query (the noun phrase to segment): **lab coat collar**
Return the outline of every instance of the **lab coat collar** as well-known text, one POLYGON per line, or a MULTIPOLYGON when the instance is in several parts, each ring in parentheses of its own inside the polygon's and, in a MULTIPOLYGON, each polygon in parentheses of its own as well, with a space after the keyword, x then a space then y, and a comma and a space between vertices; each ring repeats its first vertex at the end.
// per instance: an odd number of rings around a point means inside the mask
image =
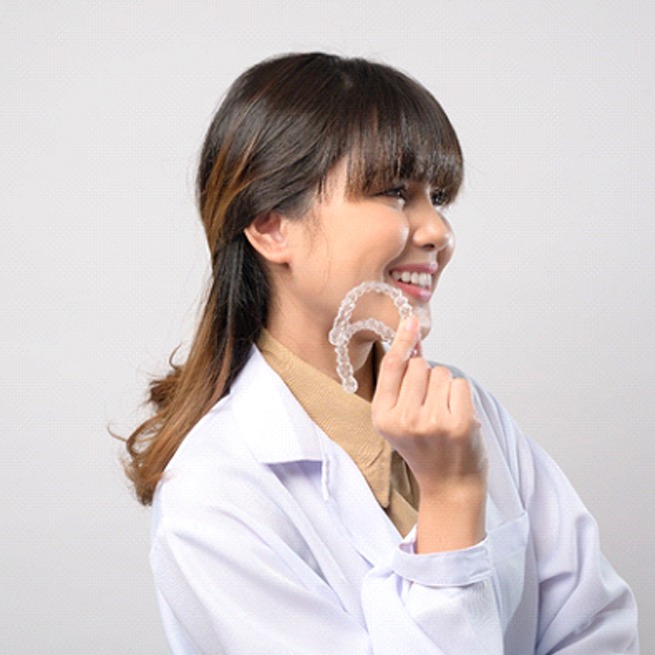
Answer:
POLYGON ((401 536, 389 518, 378 504, 365 479, 349 456, 312 421, 281 379, 267 363, 259 351, 254 347, 250 359, 232 387, 231 393, 234 415, 239 425, 241 433, 253 455, 262 463, 272 465, 303 461, 321 462, 321 484, 323 496, 341 522, 350 541, 371 564, 377 564, 387 557, 390 545, 400 542, 401 536))
POLYGON ((267 363, 258 349, 253 347, 249 360, 233 385, 230 394, 233 404, 235 415, 245 439, 252 453, 261 463, 274 464, 302 461, 323 461, 323 450, 320 440, 320 431, 310 419, 283 382, 267 363))

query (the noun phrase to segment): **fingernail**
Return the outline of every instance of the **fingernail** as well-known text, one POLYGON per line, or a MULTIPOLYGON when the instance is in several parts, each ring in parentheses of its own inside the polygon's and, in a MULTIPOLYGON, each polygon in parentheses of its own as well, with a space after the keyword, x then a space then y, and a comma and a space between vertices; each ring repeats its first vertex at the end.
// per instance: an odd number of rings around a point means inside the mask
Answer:
POLYGON ((403 328, 405 332, 412 333, 416 332, 417 324, 417 317, 412 314, 406 319, 404 323, 403 328))

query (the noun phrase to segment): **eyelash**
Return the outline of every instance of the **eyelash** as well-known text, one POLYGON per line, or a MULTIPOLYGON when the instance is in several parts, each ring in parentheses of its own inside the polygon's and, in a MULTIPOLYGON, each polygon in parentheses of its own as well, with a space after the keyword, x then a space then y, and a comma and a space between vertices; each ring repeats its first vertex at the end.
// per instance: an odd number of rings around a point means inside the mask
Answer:
MULTIPOLYGON (((406 186, 397 186, 399 187, 394 187, 380 193, 380 195, 383 195, 396 198, 405 201, 407 200, 407 196, 408 190, 406 186)), ((431 201, 434 206, 439 207, 448 204, 448 196, 445 190, 438 190, 431 193, 431 201)))
POLYGON ((396 198, 403 200, 406 200, 407 192, 407 188, 403 186, 397 186, 399 187, 394 187, 382 192, 380 195, 383 195, 396 198))

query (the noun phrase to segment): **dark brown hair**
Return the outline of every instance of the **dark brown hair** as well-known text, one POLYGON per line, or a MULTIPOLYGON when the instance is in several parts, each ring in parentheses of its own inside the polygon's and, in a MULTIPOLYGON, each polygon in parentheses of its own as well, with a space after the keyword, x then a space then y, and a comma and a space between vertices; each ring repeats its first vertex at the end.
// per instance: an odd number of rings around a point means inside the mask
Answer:
POLYGON ((349 156, 348 192, 353 195, 384 190, 402 180, 427 181, 442 192, 447 202, 454 198, 462 181, 462 155, 455 132, 439 104, 425 88, 407 76, 387 66, 362 59, 348 59, 322 53, 289 54, 261 62, 243 73, 233 84, 212 121, 203 146, 197 179, 197 199, 212 259, 212 283, 186 362, 150 384, 150 399, 156 412, 126 439, 129 458, 126 468, 141 503, 149 504, 166 465, 192 427, 228 390, 248 359, 252 348, 268 318, 269 285, 265 270, 242 232, 257 215, 274 209, 288 215, 302 215, 312 197, 322 189, 328 173, 343 156, 349 156))

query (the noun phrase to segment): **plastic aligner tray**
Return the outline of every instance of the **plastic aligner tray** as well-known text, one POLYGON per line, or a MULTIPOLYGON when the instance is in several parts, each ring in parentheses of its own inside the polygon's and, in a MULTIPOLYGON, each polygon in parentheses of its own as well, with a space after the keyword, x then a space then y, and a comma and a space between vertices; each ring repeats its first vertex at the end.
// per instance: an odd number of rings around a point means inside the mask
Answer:
POLYGON ((351 318, 357 302, 366 293, 375 292, 384 294, 390 297, 398 310, 401 320, 409 317, 413 312, 412 307, 405 295, 397 288, 383 282, 369 281, 356 286, 348 292, 340 304, 338 312, 328 336, 330 342, 335 348, 337 360, 337 372, 341 380, 344 390, 348 393, 356 392, 358 385, 354 375, 354 370, 350 361, 348 346, 353 335, 360 331, 367 330, 374 332, 386 343, 391 343, 395 335, 395 331, 384 323, 372 317, 351 323, 351 318))

